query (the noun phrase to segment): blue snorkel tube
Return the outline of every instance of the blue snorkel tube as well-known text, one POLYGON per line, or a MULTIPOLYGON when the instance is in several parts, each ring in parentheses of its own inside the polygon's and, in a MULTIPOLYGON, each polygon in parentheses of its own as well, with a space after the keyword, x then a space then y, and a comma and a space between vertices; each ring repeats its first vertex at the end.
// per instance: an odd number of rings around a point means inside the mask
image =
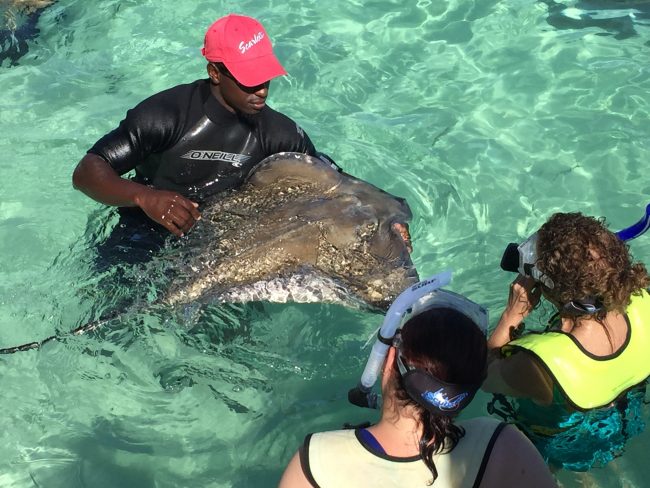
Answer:
POLYGON ((404 316, 419 299, 450 283, 452 271, 445 271, 419 282, 402 292, 393 302, 387 312, 371 352, 359 384, 348 392, 348 400, 355 405, 367 408, 378 408, 377 394, 373 392, 372 388, 376 382, 397 328, 398 328, 404 316))
POLYGON ((645 215, 636 223, 629 227, 615 233, 620 240, 626 241, 634 239, 645 233, 650 227, 650 204, 648 204, 646 208, 645 215))

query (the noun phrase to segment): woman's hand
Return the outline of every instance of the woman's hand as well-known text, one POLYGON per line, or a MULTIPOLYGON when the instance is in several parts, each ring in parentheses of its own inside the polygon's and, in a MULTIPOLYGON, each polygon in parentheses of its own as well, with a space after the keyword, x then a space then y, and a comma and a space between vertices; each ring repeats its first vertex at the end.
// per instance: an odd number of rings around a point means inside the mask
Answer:
POLYGON ((495 329, 488 340, 488 347, 491 349, 499 348, 510 341, 511 331, 518 329, 523 320, 538 304, 541 296, 541 289, 536 281, 529 277, 518 275, 516 279, 511 283, 508 300, 506 307, 495 329))
POLYGON ((508 302, 502 316, 507 318, 511 322, 516 322, 517 326, 538 304, 541 296, 541 289, 533 278, 518 275, 516 279, 511 283, 509 293, 508 302))

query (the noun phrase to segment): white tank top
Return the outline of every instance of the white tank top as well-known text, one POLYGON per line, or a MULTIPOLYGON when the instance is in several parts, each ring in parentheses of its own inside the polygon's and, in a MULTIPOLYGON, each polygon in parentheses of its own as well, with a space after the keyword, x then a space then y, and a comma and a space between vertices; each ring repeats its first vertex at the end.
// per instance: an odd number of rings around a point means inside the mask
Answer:
MULTIPOLYGON (((313 485, 323 488, 362 487, 428 487, 433 475, 419 456, 402 458, 376 453, 361 443, 353 429, 312 434, 305 439, 301 460, 303 471, 313 485)), ((479 485, 494 443, 504 423, 488 417, 482 417, 458 422, 465 430, 465 435, 450 453, 433 455, 433 459, 438 473, 434 488, 470 488, 479 485)))

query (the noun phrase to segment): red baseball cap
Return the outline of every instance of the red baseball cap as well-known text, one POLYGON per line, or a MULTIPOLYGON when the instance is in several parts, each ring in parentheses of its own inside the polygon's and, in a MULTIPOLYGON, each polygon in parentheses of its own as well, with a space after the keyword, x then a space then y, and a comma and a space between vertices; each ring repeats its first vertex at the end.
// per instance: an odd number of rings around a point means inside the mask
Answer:
POLYGON ((250 17, 234 14, 230 14, 215 21, 208 29, 205 36, 202 54, 210 62, 222 62, 238 82, 245 86, 251 87, 260 85, 276 77, 287 74, 273 52, 271 41, 261 23, 250 17))

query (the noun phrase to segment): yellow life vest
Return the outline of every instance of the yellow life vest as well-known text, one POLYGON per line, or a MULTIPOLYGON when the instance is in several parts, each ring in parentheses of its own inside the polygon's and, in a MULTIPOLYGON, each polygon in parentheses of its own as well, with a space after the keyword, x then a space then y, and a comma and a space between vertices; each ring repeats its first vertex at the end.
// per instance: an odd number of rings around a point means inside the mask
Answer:
MULTIPOLYGON (((306 441, 306 458, 301 460, 303 470, 320 488, 357 487, 427 487, 434 476, 418 455, 412 458, 397 458, 372 452, 359 441, 353 429, 312 434, 306 441)), ((437 488, 469 488, 479 485, 484 471, 484 464, 489 458, 494 441, 502 429, 498 427, 504 424, 492 418, 482 417, 459 422, 466 432, 454 449, 450 453, 433 455, 433 459, 439 476, 433 485, 437 488)))
POLYGON ((650 361, 648 357, 650 350, 650 295, 644 289, 640 295, 633 295, 626 311, 629 327, 628 339, 619 351, 607 357, 598 357, 587 353, 571 335, 560 332, 532 333, 510 342, 501 349, 506 356, 522 349, 530 352, 540 359, 568 402, 578 409, 585 410, 608 405, 624 392, 650 377, 650 361))

